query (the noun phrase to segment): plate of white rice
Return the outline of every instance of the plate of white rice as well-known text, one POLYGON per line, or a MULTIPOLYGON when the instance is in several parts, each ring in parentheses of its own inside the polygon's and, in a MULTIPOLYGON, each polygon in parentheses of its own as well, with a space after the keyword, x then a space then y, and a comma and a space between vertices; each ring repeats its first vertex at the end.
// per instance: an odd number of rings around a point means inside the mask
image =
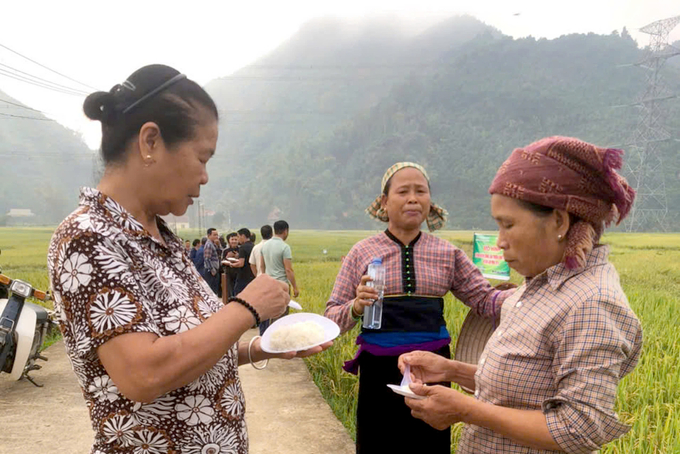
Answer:
POLYGON ((270 353, 280 353, 305 350, 335 339, 341 333, 338 325, 330 319, 314 313, 296 313, 281 318, 273 323, 265 332, 261 340, 261 347, 263 351, 270 353))

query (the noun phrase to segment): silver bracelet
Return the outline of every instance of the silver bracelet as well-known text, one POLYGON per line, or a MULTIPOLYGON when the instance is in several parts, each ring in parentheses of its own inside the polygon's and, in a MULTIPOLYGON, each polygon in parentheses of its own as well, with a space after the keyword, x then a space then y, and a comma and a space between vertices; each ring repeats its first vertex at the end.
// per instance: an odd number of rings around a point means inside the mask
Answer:
POLYGON ((250 363, 253 368, 257 370, 261 370, 265 369, 268 364, 269 359, 266 359, 256 363, 252 361, 251 348, 253 344, 256 339, 261 338, 259 335, 254 337, 250 340, 248 347, 248 358, 250 363), (265 364, 261 366, 255 364, 261 364, 263 363, 265 364))

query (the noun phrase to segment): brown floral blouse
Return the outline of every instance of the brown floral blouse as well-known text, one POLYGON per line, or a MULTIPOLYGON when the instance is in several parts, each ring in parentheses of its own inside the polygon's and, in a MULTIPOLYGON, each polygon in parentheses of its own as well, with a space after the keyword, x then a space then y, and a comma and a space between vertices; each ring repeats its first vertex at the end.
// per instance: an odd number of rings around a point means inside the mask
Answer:
POLYGON ((115 453, 138 454, 182 453, 243 454, 248 452, 248 437, 244 418, 245 404, 237 369, 238 365, 237 345, 233 346, 209 371, 190 384, 161 396, 151 403, 133 402, 122 395, 99 360, 96 349, 117 335, 135 332, 147 332, 162 336, 177 334, 196 327, 221 308, 222 304, 199 275, 184 250, 183 244, 159 218, 158 224, 167 247, 156 240, 119 204, 95 189, 83 188, 79 207, 58 228, 52 238, 48 254, 48 267, 57 313, 67 352, 87 403, 95 433, 93 454, 115 453))

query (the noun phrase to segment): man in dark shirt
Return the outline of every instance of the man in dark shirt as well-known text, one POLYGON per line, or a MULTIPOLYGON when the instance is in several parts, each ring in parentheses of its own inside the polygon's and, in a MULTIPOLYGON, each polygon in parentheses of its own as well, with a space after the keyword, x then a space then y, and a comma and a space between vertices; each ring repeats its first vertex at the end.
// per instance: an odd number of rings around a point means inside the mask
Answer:
POLYGON ((198 272, 202 277, 204 273, 204 248, 207 241, 207 237, 203 237, 200 241, 200 246, 197 250, 193 261, 198 272))
POLYGON ((243 228, 238 230, 239 252, 238 262, 228 265, 237 270, 236 282, 234 288, 234 295, 238 295, 254 278, 251 268, 249 264, 250 255, 254 246, 251 240, 251 233, 248 228, 243 228))
POLYGON ((223 271, 226 276, 227 296, 235 296, 233 291, 237 274, 237 269, 231 267, 229 263, 224 262, 229 258, 238 259, 239 255, 238 240, 238 236, 236 232, 231 232, 226 236, 227 248, 223 250, 222 257, 223 271))
POLYGON ((194 263, 196 263, 196 257, 198 249, 200 249, 201 245, 201 240, 199 239, 195 239, 189 252, 189 256, 190 260, 194 263))

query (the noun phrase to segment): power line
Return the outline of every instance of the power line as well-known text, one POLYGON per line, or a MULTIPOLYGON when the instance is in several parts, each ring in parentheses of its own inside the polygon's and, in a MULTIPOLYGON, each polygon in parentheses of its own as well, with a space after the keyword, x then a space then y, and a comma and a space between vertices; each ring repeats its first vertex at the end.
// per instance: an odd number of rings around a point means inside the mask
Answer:
POLYGON ((22 104, 12 102, 4 99, 0 99, 0 103, 1 102, 24 109, 36 112, 41 114, 47 117, 52 117, 57 115, 54 114, 50 114, 40 110, 33 108, 27 106, 22 104))
POLYGON ((14 106, 33 111, 43 114, 44 114, 44 112, 21 104, 12 102, 4 99, 0 99, 0 102, 3 102, 14 106))
POLYGON ((68 90, 57 88, 41 82, 34 81, 24 76, 17 75, 3 69, 0 69, 0 74, 10 78, 53 91, 80 97, 84 96, 83 93, 72 90, 68 90))
POLYGON ((4 113, 0 113, 0 116, 16 118, 23 119, 27 119, 41 121, 56 121, 48 118, 40 118, 23 116, 10 114, 4 113))
POLYGON ((10 73, 12 71, 19 73, 23 75, 22 77, 26 77, 31 78, 46 84, 55 86, 57 88, 76 92, 81 93, 85 95, 89 94, 87 92, 79 89, 77 89, 48 80, 34 75, 2 63, 0 63, 0 66, 2 66, 9 69, 10 73))
POLYGON ((41 67, 50 71, 55 74, 67 79, 80 85, 96 91, 100 91, 98 89, 74 79, 70 77, 48 67, 20 53, 0 43, 0 47, 4 48, 17 55, 41 67))

